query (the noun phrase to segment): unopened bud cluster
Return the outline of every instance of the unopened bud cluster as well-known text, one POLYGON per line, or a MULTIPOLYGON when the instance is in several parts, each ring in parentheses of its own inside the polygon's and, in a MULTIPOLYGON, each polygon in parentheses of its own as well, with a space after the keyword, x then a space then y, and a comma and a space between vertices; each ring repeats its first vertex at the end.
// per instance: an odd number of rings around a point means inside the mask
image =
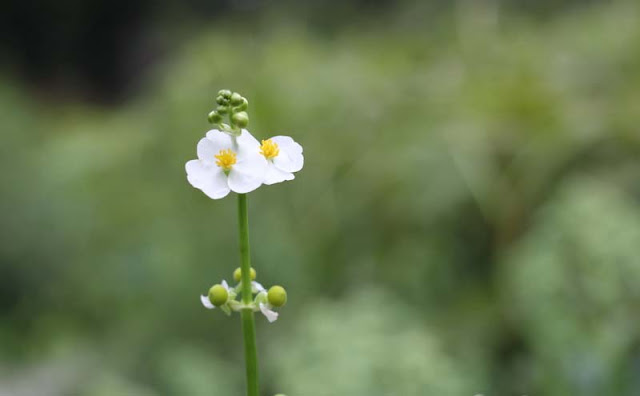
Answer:
POLYGON ((234 135, 238 135, 242 129, 248 125, 249 119, 247 111, 248 107, 248 100, 238 93, 223 89, 218 92, 216 99, 217 106, 215 110, 211 111, 208 116, 209 123, 217 125, 223 131, 234 135), (228 117, 228 123, 224 122, 228 117))
POLYGON ((259 283, 255 281, 257 274, 253 268, 250 269, 250 274, 252 294, 252 302, 248 304, 243 303, 238 297, 241 293, 242 288, 241 285, 242 272, 241 268, 237 268, 233 274, 233 278, 236 283, 236 287, 229 287, 225 280, 222 283, 213 285, 209 290, 207 296, 202 296, 201 299, 204 306, 210 309, 218 307, 229 315, 233 312, 237 312, 243 309, 250 309, 256 312, 261 311, 270 322, 275 321, 279 314, 272 309, 279 308, 285 305, 287 301, 287 294, 285 289, 281 286, 276 285, 267 290, 259 283))

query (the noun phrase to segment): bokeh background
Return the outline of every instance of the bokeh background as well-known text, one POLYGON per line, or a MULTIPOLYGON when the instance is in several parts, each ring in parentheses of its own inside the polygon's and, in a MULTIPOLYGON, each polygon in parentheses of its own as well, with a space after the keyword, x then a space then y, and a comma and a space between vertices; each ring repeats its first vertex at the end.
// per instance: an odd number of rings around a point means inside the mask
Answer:
POLYGON ((259 138, 280 134, 291 135, 305 147, 306 164, 294 182, 260 188, 249 197, 253 264, 263 285, 284 284, 290 300, 274 325, 259 317, 258 336, 263 395, 282 392, 290 396, 640 395, 640 5, 634 1, 327 1, 71 1, 3 2, 0 82, 0 396, 72 396, 241 395, 244 391, 240 321, 202 308, 198 296, 222 278, 230 279, 238 263, 235 197, 213 202, 187 183, 183 163, 195 157, 195 145, 208 129, 206 118, 219 88, 238 90, 250 100, 251 131, 259 138))

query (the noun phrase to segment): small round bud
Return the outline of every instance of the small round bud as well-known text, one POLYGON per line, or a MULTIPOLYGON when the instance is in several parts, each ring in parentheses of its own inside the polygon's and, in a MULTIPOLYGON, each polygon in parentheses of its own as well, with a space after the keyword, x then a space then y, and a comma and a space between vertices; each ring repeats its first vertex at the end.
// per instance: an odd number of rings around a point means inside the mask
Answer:
POLYGON ((220 284, 216 284, 210 288, 208 295, 209 299, 212 304, 216 306, 220 306, 226 303, 228 299, 229 295, 227 289, 220 284))
POLYGON ((233 105, 236 107, 233 107, 234 112, 238 112, 242 111, 247 110, 248 106, 248 101, 244 98, 242 98, 242 102, 237 105, 233 105))
POLYGON ((218 112, 214 110, 209 113, 208 118, 209 123, 213 124, 217 124, 221 122, 223 118, 218 112))
POLYGON ((232 118, 232 122, 237 126, 241 128, 243 128, 247 126, 249 121, 249 118, 247 113, 243 111, 233 114, 232 118))
POLYGON ((286 292, 284 288, 280 286, 274 286, 269 289, 268 294, 268 300, 271 305, 275 307, 280 307, 285 305, 287 301, 287 296, 286 292))
POLYGON ((218 96, 222 96, 223 98, 228 100, 231 98, 232 94, 230 90, 223 89, 218 92, 218 96))
POLYGON ((230 102, 232 106, 237 106, 243 103, 243 99, 244 99, 239 93, 235 92, 231 95, 230 102))
MULTIPOLYGON (((242 272, 240 267, 237 267, 233 274, 233 277, 236 282, 240 282, 242 277, 242 272)), ((250 270, 250 278, 252 281, 256 279, 257 274, 254 268, 251 267, 250 270)))
POLYGON ((218 106, 216 110, 220 115, 224 115, 228 113, 229 110, 227 106, 218 106))
POLYGON ((223 97, 224 96, 218 95, 216 98, 216 103, 219 105, 228 105, 228 100, 223 97))

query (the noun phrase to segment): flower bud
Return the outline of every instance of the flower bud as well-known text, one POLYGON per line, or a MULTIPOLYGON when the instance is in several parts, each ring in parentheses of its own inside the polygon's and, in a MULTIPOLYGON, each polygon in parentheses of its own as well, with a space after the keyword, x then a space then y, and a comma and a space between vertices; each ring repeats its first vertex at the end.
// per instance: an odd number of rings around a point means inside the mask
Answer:
POLYGON ((280 307, 285 305, 287 301, 287 296, 286 292, 284 288, 280 286, 274 286, 269 289, 267 297, 270 304, 275 307, 280 307))
POLYGON ((249 118, 247 113, 243 111, 233 114, 232 119, 233 124, 241 128, 243 128, 247 126, 249 121, 249 118))
POLYGON ((227 289, 220 284, 216 284, 210 288, 208 295, 210 302, 214 305, 219 307, 227 302, 229 295, 227 289))
MULTIPOLYGON (((237 267, 233 274, 233 277, 236 282, 240 282, 242 277, 242 272, 240 267, 237 267)), ((250 278, 252 281, 256 279, 257 274, 254 268, 251 267, 250 270, 250 278)))
POLYGON ((218 92, 218 96, 220 96, 227 100, 231 99, 232 94, 230 90, 223 89, 218 92))
POLYGON ((248 102, 247 99, 243 98, 242 97, 242 101, 239 104, 235 105, 234 104, 233 110, 234 112, 238 112, 242 111, 247 110, 248 106, 248 102))
POLYGON ((208 118, 209 123, 213 124, 217 124, 221 122, 223 118, 222 117, 218 112, 214 110, 209 113, 208 118))
POLYGON ((229 108, 226 106, 218 106, 216 110, 220 115, 224 115, 228 113, 229 112, 229 108))
POLYGON ((229 105, 228 100, 227 100, 223 97, 219 95, 216 98, 216 103, 219 105, 229 105))
POLYGON ((243 103, 244 98, 239 94, 239 93, 235 92, 231 95, 230 102, 232 106, 237 106, 243 103))

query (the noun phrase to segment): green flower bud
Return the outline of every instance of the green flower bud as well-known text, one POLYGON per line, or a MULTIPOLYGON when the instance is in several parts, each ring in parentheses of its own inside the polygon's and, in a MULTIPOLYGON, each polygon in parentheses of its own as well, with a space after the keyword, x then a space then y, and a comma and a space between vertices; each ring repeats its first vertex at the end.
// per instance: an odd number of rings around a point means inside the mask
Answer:
POLYGON ((229 108, 226 106, 218 106, 216 110, 220 115, 224 115, 228 113, 229 112, 229 108))
POLYGON ((287 296, 286 292, 284 288, 280 286, 274 286, 269 289, 267 297, 270 304, 275 307, 281 307, 285 305, 287 301, 287 296))
POLYGON ((231 95, 230 102, 232 106, 237 106, 243 103, 244 98, 238 93, 235 92, 231 95))
MULTIPOLYGON (((240 282, 241 281, 242 273, 241 268, 239 267, 234 271, 233 276, 233 277, 236 282, 240 282)), ((251 267, 250 270, 250 278, 252 281, 256 279, 257 275, 257 274, 254 268, 251 267)))
POLYGON ((243 98, 242 97, 242 101, 237 105, 234 105, 233 110, 234 112, 238 112, 243 111, 248 109, 248 103, 247 99, 243 98))
POLYGON ((216 98, 216 103, 219 105, 221 105, 225 106, 229 104, 229 101, 222 96, 218 95, 216 98))
POLYGON ((232 123, 241 128, 247 127, 249 120, 248 114, 244 111, 241 111, 232 115, 232 123))
POLYGON ((220 96, 224 98, 225 99, 230 100, 232 95, 232 92, 229 90, 223 89, 218 92, 218 96, 220 96))
POLYGON ((217 124, 221 122, 223 118, 219 113, 214 110, 209 113, 208 118, 209 123, 213 124, 217 124))
POLYGON ((227 289, 220 284, 216 284, 210 288, 208 295, 210 302, 214 305, 219 307, 227 302, 229 295, 227 289))

